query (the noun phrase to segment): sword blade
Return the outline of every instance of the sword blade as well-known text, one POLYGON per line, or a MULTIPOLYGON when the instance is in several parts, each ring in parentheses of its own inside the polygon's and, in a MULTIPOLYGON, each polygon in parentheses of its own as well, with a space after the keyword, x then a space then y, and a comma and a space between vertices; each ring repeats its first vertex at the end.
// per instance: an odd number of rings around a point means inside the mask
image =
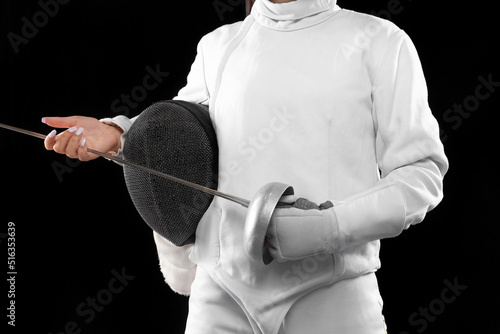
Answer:
POLYGON ((6 124, 0 123, 0 127, 14 131, 20 133, 32 136, 37 138, 44 139, 46 138, 46 135, 27 130, 12 126, 6 124))
MULTIPOLYGON (((136 168, 161 177, 184 185, 198 190, 239 204, 245 207, 249 207, 250 201, 239 197, 228 194, 184 180, 168 174, 154 170, 150 168, 125 160, 116 156, 89 148, 86 148, 88 152, 108 159, 117 162, 136 168)), ((0 127, 6 129, 41 139, 45 139, 46 135, 16 127, 0 123, 0 127)))

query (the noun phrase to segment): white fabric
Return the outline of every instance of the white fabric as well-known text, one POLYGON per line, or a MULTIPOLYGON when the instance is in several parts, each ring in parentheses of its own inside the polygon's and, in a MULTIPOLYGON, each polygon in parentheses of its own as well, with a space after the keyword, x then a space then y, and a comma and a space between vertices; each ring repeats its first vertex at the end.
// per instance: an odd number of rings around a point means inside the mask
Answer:
POLYGON ((372 187, 368 191, 357 194, 343 202, 337 202, 335 207, 324 210, 305 210, 292 208, 276 209, 269 225, 268 233, 270 253, 276 261, 297 260, 305 257, 337 252, 372 241, 399 235, 403 229, 404 206, 399 205, 403 200, 400 190, 393 182, 380 183, 376 187, 372 187), (360 212, 356 210, 360 205, 366 210, 360 212), (340 224, 336 213, 340 216, 340 224), (399 214, 396 210, 400 210, 399 214))
POLYGON ((193 247, 193 244, 178 247, 173 244, 155 232, 153 232, 155 242, 157 246, 158 256, 159 254, 160 269, 165 279, 166 283, 170 286, 173 291, 183 295, 189 295, 191 292, 191 285, 195 277, 196 271, 196 265, 190 261, 188 257, 193 247))
MULTIPOLYGON (((422 221, 427 213, 442 200, 442 180, 448 165, 439 136, 438 125, 428 106, 426 84, 417 53, 409 37, 392 23, 378 18, 338 8, 333 0, 300 0, 281 5, 264 0, 257 0, 250 15, 245 21, 222 27, 202 38, 187 83, 175 98, 208 105, 219 143, 219 190, 250 199, 258 188, 269 182, 282 182, 293 186, 297 195, 318 203, 330 200, 337 204, 334 208, 341 237, 338 250, 328 256, 316 256, 297 261, 264 265, 252 262, 244 252, 242 239, 246 208, 216 197, 200 223, 190 259, 205 270, 242 308, 256 333, 275 334, 290 307, 303 296, 330 283, 376 271, 380 266, 379 253, 380 239, 397 235, 403 230, 422 221), (297 275, 299 268, 307 275, 297 275)), ((168 252, 161 252, 160 257, 169 258, 168 252)))
POLYGON ((317 209, 306 210, 294 208, 275 209, 266 235, 270 253, 274 260, 281 262, 292 260, 298 260, 308 257, 320 255, 327 253, 332 253, 337 250, 339 242, 339 235, 337 219, 333 209, 323 210, 315 210, 317 209))
MULTIPOLYGON (((377 280, 373 272, 353 279, 343 280, 335 284, 323 287, 299 299, 291 308, 277 330, 279 334, 386 334, 386 328, 382 312, 383 302, 379 292, 377 280)), ((227 334, 252 334, 253 330, 244 312, 232 298, 219 286, 212 279, 201 267, 197 272, 192 288, 192 295, 189 301, 189 313, 185 334, 204 334, 208 333, 227 334)))
MULTIPOLYGON (((134 121, 136 117, 132 119, 129 119, 129 118, 125 116, 120 115, 113 118, 105 118, 98 120, 106 124, 113 124, 121 128, 123 131, 120 137, 120 140, 121 146, 118 151, 115 155, 118 156, 123 157, 123 149, 127 134, 134 121)), ((110 159, 105 158, 109 161, 110 159)), ((117 163, 121 165, 123 164, 119 163, 117 163)))

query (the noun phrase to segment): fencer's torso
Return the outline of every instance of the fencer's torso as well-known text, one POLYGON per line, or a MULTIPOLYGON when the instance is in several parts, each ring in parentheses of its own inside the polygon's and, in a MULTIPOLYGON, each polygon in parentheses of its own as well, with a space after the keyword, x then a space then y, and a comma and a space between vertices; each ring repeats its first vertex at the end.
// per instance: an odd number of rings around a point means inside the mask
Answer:
MULTIPOLYGON (((223 27, 204 37, 199 46, 198 56, 185 89, 181 90, 177 98, 209 105, 219 144, 219 190, 248 199, 265 183, 278 181, 293 186, 297 195, 319 203, 327 200, 338 201, 375 185, 379 180, 375 150, 375 132, 372 111, 372 86, 386 47, 400 30, 388 22, 339 8, 334 1, 303 1, 277 5, 264 1, 257 1, 252 14, 243 22, 223 27), (370 39, 362 40, 368 34, 370 39)), ((191 260, 209 271, 214 279, 233 296, 246 312, 256 331, 271 333, 278 328, 282 318, 293 302, 309 291, 340 279, 375 271, 379 266, 379 240, 337 254, 266 266, 251 261, 243 249, 243 231, 246 209, 216 197, 198 228, 194 250, 191 254, 191 260)))

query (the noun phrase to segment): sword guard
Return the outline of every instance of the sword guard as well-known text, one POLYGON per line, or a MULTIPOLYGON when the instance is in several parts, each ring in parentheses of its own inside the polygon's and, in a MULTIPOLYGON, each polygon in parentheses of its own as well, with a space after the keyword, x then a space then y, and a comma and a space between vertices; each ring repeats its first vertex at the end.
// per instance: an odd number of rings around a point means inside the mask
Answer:
POLYGON ((244 247, 247 254, 253 261, 264 263, 266 265, 272 262, 273 259, 269 250, 268 245, 265 241, 267 230, 276 207, 284 205, 289 206, 291 205, 279 202, 282 196, 293 195, 294 191, 291 186, 277 182, 273 182, 265 185, 259 189, 252 199, 249 205, 244 228, 244 247))

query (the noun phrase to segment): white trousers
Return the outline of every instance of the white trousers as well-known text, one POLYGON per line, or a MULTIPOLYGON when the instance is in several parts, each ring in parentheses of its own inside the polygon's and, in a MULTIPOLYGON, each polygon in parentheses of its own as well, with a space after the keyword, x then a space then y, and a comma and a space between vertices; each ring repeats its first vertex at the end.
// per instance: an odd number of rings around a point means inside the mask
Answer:
MULTIPOLYGON (((385 334, 386 332, 382 311, 383 302, 379 292, 376 276, 372 273, 355 278, 341 281, 314 291, 298 300, 291 308, 287 314, 277 334, 385 334)), ((209 333, 224 334, 253 334, 253 331, 245 314, 236 302, 221 288, 212 279, 202 268, 198 267, 195 279, 191 289, 191 296, 189 302, 189 311, 185 334, 205 334, 209 333)))

